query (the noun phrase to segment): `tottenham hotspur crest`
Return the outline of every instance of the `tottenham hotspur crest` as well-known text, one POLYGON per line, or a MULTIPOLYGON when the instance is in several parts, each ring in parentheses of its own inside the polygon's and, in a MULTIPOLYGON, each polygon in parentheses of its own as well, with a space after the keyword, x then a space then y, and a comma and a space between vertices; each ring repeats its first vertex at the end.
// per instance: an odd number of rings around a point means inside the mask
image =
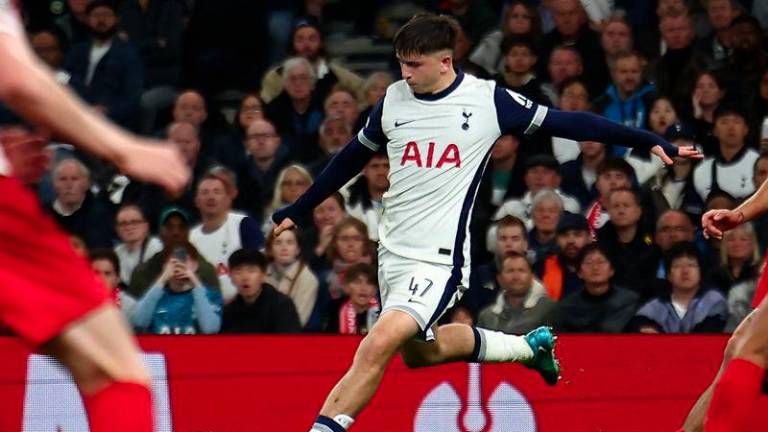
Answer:
POLYGON ((472 113, 467 113, 466 110, 463 110, 462 115, 464 118, 464 122, 461 127, 462 127, 463 130, 468 130, 470 126, 469 124, 469 120, 472 115, 472 113))

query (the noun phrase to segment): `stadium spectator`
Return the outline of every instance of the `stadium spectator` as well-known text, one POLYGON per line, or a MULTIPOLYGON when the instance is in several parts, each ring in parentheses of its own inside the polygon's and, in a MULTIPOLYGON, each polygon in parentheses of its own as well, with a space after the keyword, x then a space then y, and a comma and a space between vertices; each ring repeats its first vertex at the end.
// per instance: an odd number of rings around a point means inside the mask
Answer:
POLYGON ((275 288, 280 292, 290 297, 294 304, 302 327, 306 326, 314 309, 318 294, 319 282, 315 275, 301 256, 302 248, 298 240, 300 236, 296 231, 292 230, 275 237, 272 233, 267 239, 266 254, 270 261, 267 270, 267 277, 265 282, 275 288))
POLYGON ((321 276, 321 280, 327 284, 331 299, 337 299, 343 295, 347 295, 346 288, 343 284, 345 272, 352 266, 360 263, 371 264, 375 261, 373 244, 369 238, 365 224, 357 219, 348 217, 334 226, 331 239, 327 253, 327 262, 331 265, 330 270, 321 276))
MULTIPOLYGON (((592 107, 590 94, 586 84, 580 77, 567 78, 560 84, 557 94, 557 99, 559 99, 559 108, 564 111, 589 111, 592 107)), ((577 142, 569 139, 553 136, 551 140, 552 153, 562 165, 577 158, 579 154, 579 147, 577 142)))
POLYGON ((639 53, 630 51, 618 54, 610 59, 610 73, 612 82, 605 91, 593 104, 595 111, 616 122, 629 126, 640 128, 645 126, 656 87, 651 83, 643 82, 642 71, 644 60, 639 53))
POLYGON ((110 291, 112 298, 126 317, 130 317, 136 305, 136 300, 124 291, 126 286, 120 279, 121 268, 119 259, 113 250, 106 248, 97 248, 88 252, 88 257, 92 268, 101 278, 106 286, 110 291))
POLYGON ((531 209, 531 218, 533 226, 528 235, 528 241, 530 250, 535 258, 534 263, 534 267, 538 268, 542 263, 557 247, 556 240, 556 229, 563 211, 563 202, 559 194, 550 189, 541 189, 533 198, 531 209))
POLYGON ((89 169, 81 162, 73 157, 60 161, 53 169, 53 185, 55 193, 55 200, 48 204, 48 209, 58 223, 65 231, 81 237, 89 248, 96 247, 110 247, 115 236, 111 223, 113 216, 108 205, 99 200, 90 190, 91 182, 89 169))
POLYGON ((91 34, 89 23, 89 15, 86 9, 93 0, 67 0, 67 6, 68 12, 55 20, 55 23, 67 37, 67 40, 74 44, 87 41, 91 34))
POLYGON ((531 38, 520 36, 507 36, 502 42, 502 52, 504 64, 504 71, 495 75, 494 78, 499 85, 510 89, 537 103, 546 105, 550 102, 541 89, 542 84, 533 71, 537 60, 535 41, 531 38))
POLYGON ((469 57, 470 61, 482 67, 487 73, 492 75, 504 72, 504 60, 501 48, 502 41, 510 35, 530 37, 537 41, 541 33, 540 17, 536 8, 524 0, 514 0, 509 2, 503 16, 501 28, 493 30, 483 37, 475 46, 469 57))
POLYGON ((328 249, 332 241, 334 227, 347 217, 344 198, 339 192, 335 192, 320 204, 313 210, 312 225, 309 229, 303 231, 304 238, 301 243, 306 246, 307 249, 304 254, 312 269, 318 274, 327 269, 328 265, 326 258, 328 249))
POLYGON ((578 276, 577 259, 582 249, 593 241, 592 240, 586 218, 582 215, 565 212, 558 223, 556 240, 558 249, 545 259, 537 272, 540 276, 548 296, 553 300, 557 301, 570 295, 583 287, 582 281, 578 276))
POLYGON ((548 296, 540 281, 535 279, 532 267, 526 256, 514 252, 506 255, 501 259, 501 266, 496 279, 499 293, 494 304, 485 308, 479 313, 477 323, 479 327, 503 332, 509 334, 524 334, 542 325, 547 324, 555 304, 548 296))
POLYGON ((621 15, 616 14, 611 16, 605 20, 601 34, 601 44, 606 56, 606 62, 623 52, 629 52, 633 50, 634 41, 632 28, 626 18, 621 15))
POLYGON ((257 221, 245 214, 232 211, 232 204, 238 192, 234 173, 221 166, 214 166, 203 175, 196 187, 195 202, 201 216, 201 223, 191 230, 189 238, 190 242, 206 260, 215 266, 219 277, 222 297, 225 303, 229 303, 236 295, 236 290, 229 276, 229 269, 227 265, 229 257, 234 251, 244 248, 256 250, 264 249, 264 237, 257 221))
POLYGON ((600 94, 604 92, 609 80, 609 75, 605 60, 605 55, 601 46, 600 37, 596 32, 590 29, 586 14, 578 0, 553 0, 551 4, 552 15, 555 23, 555 29, 543 36, 540 51, 540 65, 539 76, 546 76, 543 66, 547 64, 551 54, 556 47, 563 46, 572 46, 580 55, 584 65, 584 76, 592 94, 600 94))
POLYGON ((656 228, 654 236, 654 242, 658 248, 659 254, 658 264, 655 274, 657 279, 666 280, 667 276, 664 258, 670 250, 672 246, 680 242, 693 242, 695 238, 695 228, 689 216, 681 210, 669 209, 661 213, 656 222, 656 228))
MULTIPOLYGON (((549 80, 542 85, 542 91, 550 99, 552 106, 558 106, 560 103, 558 94, 558 90, 568 78, 572 78, 581 77, 584 71, 584 64, 581 56, 575 48, 568 46, 561 46, 554 49, 548 59, 547 64, 547 75, 539 75, 541 79, 548 76, 549 80)), ((605 90, 601 89, 597 93, 584 81, 590 94, 600 94, 605 90)), ((539 64, 544 61, 543 57, 539 56, 539 64)))
POLYGON ((116 36, 118 19, 114 5, 107 0, 94 0, 87 6, 88 24, 92 35, 90 39, 73 45, 67 54, 64 68, 71 76, 69 83, 76 92, 97 110, 123 126, 131 128, 137 126, 140 107, 140 97, 144 82, 142 62, 132 45, 116 36))
POLYGON ((353 137, 352 126, 348 123, 344 117, 334 116, 326 117, 321 124, 319 130, 319 134, 318 145, 321 151, 319 156, 309 163, 308 168, 311 174, 316 177, 322 172, 330 161, 349 141, 353 137))
POLYGON ((730 55, 730 27, 734 19, 741 14, 742 8, 736 0, 709 0, 706 6, 709 20, 712 30, 710 34, 698 42, 699 48, 712 59, 716 62, 722 62, 730 55))
POLYGON ((289 297, 265 282, 267 275, 267 259, 263 254, 254 250, 242 249, 234 252, 230 257, 228 264, 233 284, 237 287, 238 294, 232 302, 224 307, 221 333, 296 333, 300 331, 301 325, 294 304, 289 297))
MULTIPOLYGON (((157 253, 144 263, 138 265, 134 271, 127 292, 136 298, 141 298, 162 273, 168 257, 179 247, 186 248, 189 242, 189 234, 191 219, 187 211, 178 207, 165 207, 159 215, 159 236, 164 246, 163 250, 157 253)), ((202 257, 198 255, 196 261, 196 274, 199 280, 207 287, 219 289, 219 280, 214 267, 202 257)))
POLYGON ((722 70, 724 80, 728 93, 736 97, 751 101, 754 96, 754 92, 760 81, 763 73, 768 67, 768 53, 764 50, 763 31, 757 18, 747 15, 741 15, 733 20, 729 31, 730 35, 730 44, 732 51, 730 55, 726 60, 725 65, 722 70))
POLYGON ((608 255, 596 242, 583 248, 576 261, 579 277, 583 280, 584 288, 559 301, 555 309, 554 328, 564 332, 593 332, 620 333, 626 331, 637 309, 639 299, 636 293, 616 285, 611 280, 614 275, 614 270, 608 255))
POLYGON ((606 157, 598 167, 597 172, 597 179, 595 183, 595 187, 598 193, 598 197, 587 209, 584 213, 587 219, 594 238, 596 235, 596 231, 604 226, 610 217, 607 211, 607 196, 614 190, 621 188, 628 188, 632 187, 634 172, 631 166, 625 160, 613 157, 606 157))
POLYGON ((358 120, 354 128, 355 131, 360 130, 365 124, 373 108, 376 104, 384 95, 388 86, 392 84, 393 80, 392 76, 389 72, 381 71, 372 72, 366 79, 361 89, 360 96, 358 99, 362 101, 362 110, 358 116, 358 120))
MULTIPOLYGON (((310 74, 314 77, 316 91, 318 100, 323 101, 337 83, 357 93, 363 85, 363 79, 355 73, 329 58, 325 50, 322 33, 318 21, 312 17, 303 17, 296 22, 292 38, 292 46, 293 56, 306 59, 311 70, 310 74)), ((272 69, 265 73, 261 85, 261 97, 268 105, 279 97, 283 90, 288 90, 289 81, 285 76, 291 65, 283 62, 283 65, 272 69)))
MULTIPOLYGON (((276 210, 294 202, 309 188, 313 181, 312 175, 301 165, 297 164, 291 164, 282 169, 279 173, 275 182, 271 201, 264 212, 265 216, 271 215, 276 210)), ((268 234, 272 229, 272 221, 266 216, 263 228, 263 232, 268 234)))
POLYGON ((719 289, 722 294, 727 297, 731 289, 737 284, 755 279, 759 276, 762 259, 759 249, 755 231, 751 223, 746 223, 724 233, 720 253, 720 266, 715 269, 709 278, 713 287, 719 289))
POLYGON ((668 280, 670 284, 670 292, 654 298, 640 308, 634 321, 634 325, 641 333, 678 333, 723 332, 727 318, 727 307, 725 299, 721 293, 702 284, 701 271, 701 255, 695 245, 689 242, 681 242, 671 248, 665 259, 668 280))
MULTIPOLYGON (((764 120, 768 115, 768 67, 763 73, 758 88, 756 89, 753 106, 753 111, 752 111, 754 118, 764 120)), ((762 152, 768 152, 768 136, 763 136, 762 130, 760 134, 759 150, 762 152)))
POLYGON ((743 321, 754 309, 752 305, 756 290, 758 279, 750 279, 736 284, 732 287, 727 296, 728 314, 728 320, 725 327, 725 333, 733 333, 736 329, 739 323, 743 321))
POLYGON ((130 284, 133 271, 140 264, 145 262, 163 249, 163 244, 158 238, 150 235, 150 227, 142 209, 137 205, 128 204, 123 206, 117 211, 115 219, 116 232, 121 242, 113 249, 119 259, 119 278, 126 285, 130 284))
POLYGON ((29 36, 30 40, 30 45, 37 55, 55 74, 57 81, 63 84, 67 84, 70 80, 70 76, 63 68, 65 48, 65 41, 60 31, 53 29, 43 29, 36 31, 30 32, 29 36))
POLYGON ((150 133, 155 130, 155 121, 159 110, 171 107, 176 95, 176 87, 180 84, 182 44, 182 38, 184 27, 183 4, 176 1, 148 0, 128 0, 120 3, 119 14, 119 36, 123 39, 129 41, 137 48, 144 65, 144 90, 141 96, 142 112, 140 130, 144 133, 150 133))
POLYGON ((188 244, 184 246, 177 246, 171 251, 161 252, 163 265, 161 274, 148 290, 139 300, 130 318, 131 322, 138 331, 153 334, 211 334, 218 333, 222 324, 222 302, 221 293, 218 289, 204 285, 196 275, 199 255, 194 247, 188 244))
POLYGON ((359 119, 360 113, 358 107, 358 102, 356 96, 352 91, 340 86, 335 86, 325 99, 323 103, 325 118, 339 117, 343 119, 351 128, 362 120, 364 122, 365 120, 359 119))
MULTIPOLYGON (((317 145, 317 133, 323 118, 322 100, 317 90, 317 76, 309 61, 301 57, 293 57, 288 59, 283 63, 282 78, 285 90, 267 104, 265 108, 267 117, 273 121, 284 142, 288 144, 291 151, 292 158, 305 162, 313 160, 320 154, 320 149, 317 145)), ((269 98, 264 97, 265 102, 269 98)))
POLYGON ((345 295, 337 299, 332 300, 328 308, 325 332, 337 334, 347 334, 366 335, 375 323, 380 312, 380 306, 377 299, 378 286, 376 268, 369 264, 360 263, 351 266, 344 274, 345 295))
POLYGON ((721 102, 725 96, 725 88, 719 74, 713 72, 705 71, 698 75, 695 81, 695 87, 691 96, 692 112, 692 116, 689 120, 694 129, 695 138, 703 145, 704 153, 709 156, 717 153, 717 141, 713 135, 713 130, 715 121, 714 114, 721 102))
POLYGON ((649 108, 646 128, 660 136, 664 137, 671 126, 680 122, 680 119, 674 106, 672 101, 669 97, 661 95, 655 98, 649 108))
POLYGON ((606 148, 604 144, 598 142, 588 141, 579 143, 578 147, 580 150, 577 159, 566 162, 561 165, 562 187, 563 192, 577 199, 581 207, 585 209, 589 208, 590 204, 596 200, 599 195, 595 186, 597 178, 597 172, 598 168, 606 158, 606 148))
POLYGON ((378 227, 383 209, 382 204, 382 197, 389 187, 389 182, 388 178, 390 170, 388 156, 382 152, 371 158, 363 169, 362 174, 349 188, 349 198, 346 210, 349 215, 362 221, 367 225, 369 237, 374 241, 379 241, 378 227))
POLYGON ((706 200, 710 194, 715 194, 721 191, 736 199, 746 198, 754 192, 755 188, 751 181, 753 175, 752 171, 759 154, 753 149, 747 146, 745 140, 749 131, 746 114, 738 107, 734 105, 721 105, 715 112, 714 116, 715 124, 713 133, 718 142, 718 153, 705 159, 694 169, 693 180, 695 188, 702 200, 706 200))
POLYGON ((652 246, 652 235, 645 228, 642 222, 643 211, 639 196, 634 190, 622 188, 611 191, 606 200, 610 221, 598 231, 598 241, 602 249, 611 257, 612 265, 615 271, 614 282, 620 286, 634 290, 644 300, 654 295, 652 283, 655 274, 656 257, 655 250, 652 246))

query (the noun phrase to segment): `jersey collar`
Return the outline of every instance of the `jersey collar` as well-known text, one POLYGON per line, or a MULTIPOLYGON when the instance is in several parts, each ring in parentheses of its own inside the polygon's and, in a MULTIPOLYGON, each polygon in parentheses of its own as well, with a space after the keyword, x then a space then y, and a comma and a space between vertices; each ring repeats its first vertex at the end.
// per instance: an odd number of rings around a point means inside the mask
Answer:
POLYGON ((457 75, 454 81, 448 87, 441 91, 436 93, 414 93, 414 97, 420 100, 429 101, 435 101, 447 96, 451 93, 460 85, 464 78, 464 72, 460 69, 457 68, 456 71, 457 75))

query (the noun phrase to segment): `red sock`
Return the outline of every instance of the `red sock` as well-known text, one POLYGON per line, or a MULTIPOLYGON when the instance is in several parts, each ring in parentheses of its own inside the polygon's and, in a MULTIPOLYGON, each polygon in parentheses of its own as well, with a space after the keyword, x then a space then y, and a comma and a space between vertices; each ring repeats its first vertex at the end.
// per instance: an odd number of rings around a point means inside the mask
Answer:
POLYGON ((716 386, 707 415, 704 426, 704 432, 741 432, 747 430, 755 414, 754 410, 755 404, 761 393, 763 378, 766 370, 753 363, 743 359, 737 358, 731 361, 716 386))
POLYGON ((151 392, 147 386, 134 383, 114 382, 95 394, 82 396, 90 427, 90 432, 153 432, 152 401, 151 392))

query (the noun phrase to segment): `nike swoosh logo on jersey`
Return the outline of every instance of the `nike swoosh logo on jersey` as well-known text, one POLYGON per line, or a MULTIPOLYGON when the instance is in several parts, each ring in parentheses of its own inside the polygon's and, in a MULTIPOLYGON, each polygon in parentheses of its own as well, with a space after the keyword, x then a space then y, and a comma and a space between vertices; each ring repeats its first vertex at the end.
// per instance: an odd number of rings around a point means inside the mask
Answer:
POLYGON ((394 124, 395 127, 397 127, 413 122, 417 120, 402 121, 396 120, 394 124))

